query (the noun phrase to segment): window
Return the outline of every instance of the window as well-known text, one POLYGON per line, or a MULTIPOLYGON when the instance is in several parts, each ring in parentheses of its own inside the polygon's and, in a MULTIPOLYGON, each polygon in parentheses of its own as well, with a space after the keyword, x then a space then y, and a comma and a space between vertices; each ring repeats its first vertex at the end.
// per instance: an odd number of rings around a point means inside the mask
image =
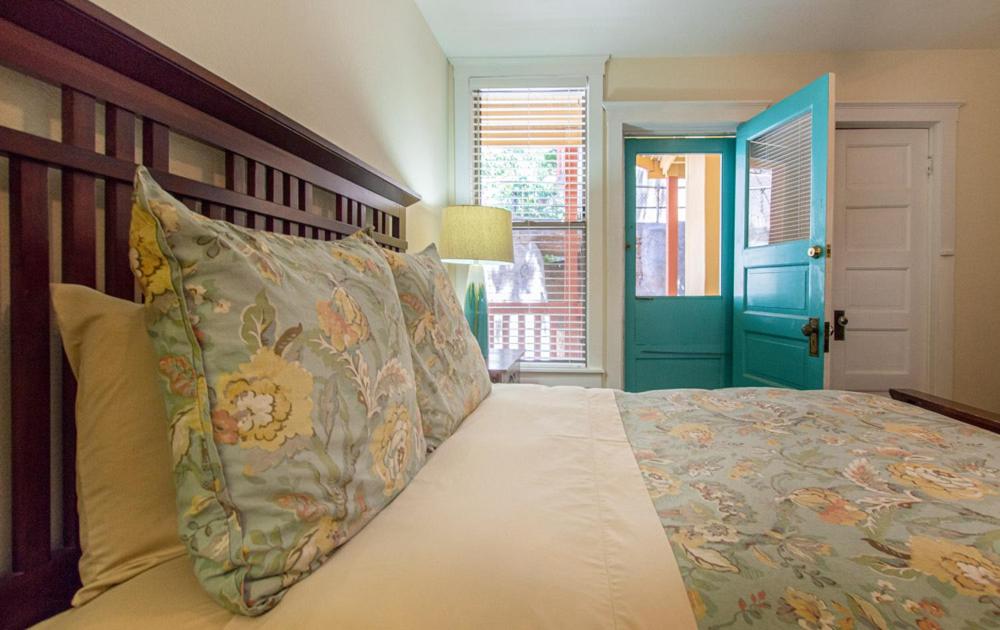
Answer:
POLYGON ((721 216, 722 186, 721 178, 722 156, 718 154, 638 154, 635 165, 635 295, 643 297, 686 296, 720 296, 721 216))
POLYGON ((810 233, 811 179, 811 114, 807 113, 764 133, 749 141, 749 178, 748 205, 749 211, 748 246, 755 247, 809 238, 810 233))
POLYGON ((498 265, 485 270, 490 313, 489 330, 491 348, 523 348, 526 362, 586 365, 587 352, 587 221, 587 87, 483 88, 472 90, 472 199, 474 203, 505 208, 513 213, 515 264, 498 265))

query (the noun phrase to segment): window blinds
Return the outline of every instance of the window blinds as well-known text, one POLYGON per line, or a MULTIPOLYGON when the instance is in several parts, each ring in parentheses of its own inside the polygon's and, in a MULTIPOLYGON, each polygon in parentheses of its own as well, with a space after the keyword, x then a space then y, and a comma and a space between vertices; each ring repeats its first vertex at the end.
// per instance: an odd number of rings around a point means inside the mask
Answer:
POLYGON ((807 113, 764 133, 749 141, 748 152, 750 169, 748 246, 760 246, 808 238, 810 233, 811 175, 811 114, 807 113))
POLYGON ((475 203, 509 209, 513 215, 515 264, 495 267, 486 272, 490 313, 489 331, 491 347, 524 349, 527 362, 586 364, 586 304, 587 88, 484 89, 473 90, 473 195, 475 203))

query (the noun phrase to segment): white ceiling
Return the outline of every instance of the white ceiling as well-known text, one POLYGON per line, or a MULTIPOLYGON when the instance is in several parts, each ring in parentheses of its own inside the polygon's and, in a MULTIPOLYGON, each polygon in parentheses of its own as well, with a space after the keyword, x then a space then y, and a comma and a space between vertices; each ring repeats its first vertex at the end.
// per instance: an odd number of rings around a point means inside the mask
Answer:
POLYGON ((669 56, 704 56, 757 53, 883 49, 1000 48, 1000 0, 415 0, 448 57, 560 55, 669 56))

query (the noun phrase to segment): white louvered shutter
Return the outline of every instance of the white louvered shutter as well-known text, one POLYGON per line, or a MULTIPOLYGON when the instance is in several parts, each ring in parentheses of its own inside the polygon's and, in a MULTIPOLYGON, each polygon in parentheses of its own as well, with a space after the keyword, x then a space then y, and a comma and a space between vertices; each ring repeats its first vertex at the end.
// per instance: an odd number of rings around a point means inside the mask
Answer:
POLYGON ((513 213, 515 263, 486 269, 490 315, 489 330, 491 348, 523 348, 526 362, 585 365, 586 361, 586 251, 587 147, 587 88, 484 89, 473 90, 473 195, 475 203, 505 208, 513 213))

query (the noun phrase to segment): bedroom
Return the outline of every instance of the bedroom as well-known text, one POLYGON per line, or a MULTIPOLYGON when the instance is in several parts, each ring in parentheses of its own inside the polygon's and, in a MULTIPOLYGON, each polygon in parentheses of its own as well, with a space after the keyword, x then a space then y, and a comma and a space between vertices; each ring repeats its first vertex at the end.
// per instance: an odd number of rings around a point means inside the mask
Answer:
MULTIPOLYGON (((299 3, 72 1, 4 3, 0 67, 0 241, 2 325, 0 407, 0 627, 24 627, 66 610, 85 570, 104 572, 83 604, 50 622, 55 627, 224 624, 465 627, 694 626, 734 624, 898 627, 995 623, 998 600, 996 437, 966 423, 995 424, 1000 402, 997 272, 990 253, 1000 234, 1000 196, 990 177, 1000 138, 1000 9, 995 2, 861 3, 782 2, 730 11, 668 3, 474 3, 424 1, 299 3), (432 454, 407 486, 368 495, 369 509, 348 508, 348 523, 371 522, 297 584, 271 612, 255 618, 227 612, 201 589, 176 535, 179 512, 157 522, 158 542, 105 522, 113 515, 175 508, 143 503, 114 484, 92 495, 87 475, 110 483, 132 471, 96 457, 103 445, 80 431, 99 401, 75 397, 86 384, 60 317, 87 315, 82 305, 51 311, 48 282, 90 285, 118 297, 134 297, 127 242, 133 163, 149 167, 149 200, 161 185, 202 216, 325 242, 370 225, 377 244, 416 255, 432 242, 470 241, 444 221, 460 204, 514 205, 484 156, 529 156, 540 145, 545 159, 517 167, 547 176, 527 194, 548 194, 547 215, 517 212, 506 245, 515 269, 485 266, 491 344, 515 350, 489 371, 493 378, 594 390, 498 386, 432 454), (717 224, 695 221, 699 163, 741 168, 739 134, 767 115, 782 116, 786 97, 823 82, 828 116, 813 109, 810 177, 830 187, 827 238, 796 239, 791 246, 822 300, 794 314, 794 358, 811 381, 764 377, 765 384, 871 391, 916 390, 945 399, 936 416, 880 397, 733 400, 726 392, 678 399, 674 393, 621 395, 607 391, 739 385, 740 344, 735 270, 749 255, 733 247, 741 192, 735 178, 717 177, 717 224), (920 185, 923 219, 840 233, 854 207, 899 208, 898 202, 847 202, 845 175, 899 174, 866 149, 905 146, 903 180, 920 185), (863 271, 906 271, 907 285, 863 285, 874 314, 838 293, 839 246, 902 226, 901 239, 926 245, 914 259, 852 263, 863 271), (510 96, 519 108, 539 94, 560 98, 556 141, 517 144, 472 133, 496 122, 488 98, 510 96), (637 222, 660 231, 654 296, 637 294, 637 222), (644 177, 658 202, 639 221, 637 157, 657 158, 644 177), (852 361, 897 363, 897 380, 847 374, 852 361), (914 304, 905 323, 884 323, 887 299, 914 304), (862 339, 912 332, 897 355, 862 339), (808 449, 831 461, 796 483, 788 467, 810 465, 808 449), (822 339, 835 310, 846 310, 844 339, 822 339), (770 440, 790 448, 796 464, 769 461, 770 440), (974 570, 971 583, 948 572, 956 553, 974 570), (853 136, 862 146, 856 167, 838 148, 853 136), (745 587, 755 579, 772 580, 762 602, 745 587), (669 328, 636 324, 640 317, 671 321, 669 328), (376 604, 370 592, 376 586, 392 591, 376 604), (829 242, 832 256, 806 254, 829 242), (117 535, 103 558, 95 546, 117 535), (857 584, 821 587, 827 577, 857 584), (801 563, 821 570, 795 577, 801 563), (142 600, 164 588, 176 596, 142 600)), ((203 320, 233 321, 256 301, 187 279, 189 300, 203 320)), ((292 522, 314 523, 337 503, 311 504, 298 491, 280 499, 281 534, 305 541, 292 522)), ((256 343, 300 353, 302 366, 315 359, 296 323, 279 317, 256 343)), ((362 344, 381 344, 371 304, 352 293, 373 327, 352 330, 350 311, 326 293, 322 300, 362 344)), ((224 467, 232 436, 204 417, 224 467)), ((246 596, 292 574, 271 566, 269 580, 245 580, 246 596)), ((461 295, 473 266, 448 264, 449 279, 461 295)), ((764 369, 789 366, 758 346, 764 369)), ((397 392, 414 413, 431 414, 411 395, 397 392)), ((96 375, 114 375, 106 349, 96 375)), ((214 413, 221 382, 208 373, 214 413)), ((156 492, 180 501, 168 479, 156 492)), ((251 567, 235 545, 229 562, 251 567)), ((208 261, 182 273, 211 273, 208 261)), ((201 496, 221 510, 221 493, 201 496)))

